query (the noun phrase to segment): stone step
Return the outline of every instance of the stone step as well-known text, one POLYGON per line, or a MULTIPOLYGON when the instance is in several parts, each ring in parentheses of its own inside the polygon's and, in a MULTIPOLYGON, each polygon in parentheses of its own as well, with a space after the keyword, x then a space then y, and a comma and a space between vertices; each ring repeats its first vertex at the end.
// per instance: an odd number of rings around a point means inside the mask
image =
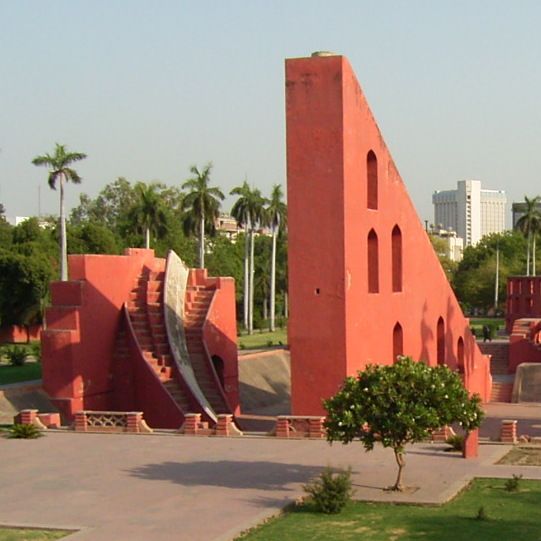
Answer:
POLYGON ((491 402, 511 402, 512 397, 513 383, 504 383, 494 382, 492 386, 491 393, 491 402))
POLYGON ((170 349, 168 344, 166 343, 158 343, 160 344, 155 344, 155 351, 160 355, 168 354, 170 353, 170 349))
POLYGON ((151 270, 149 274, 149 275, 148 279, 152 281, 159 281, 163 282, 165 278, 165 272, 162 270, 151 270))
POLYGON ((163 297, 163 296, 162 292, 156 291, 148 291, 146 295, 147 301, 147 303, 160 303, 163 297))
POLYGON ((164 282, 160 280, 152 280, 152 279, 147 282, 147 292, 162 292, 163 290, 164 282))

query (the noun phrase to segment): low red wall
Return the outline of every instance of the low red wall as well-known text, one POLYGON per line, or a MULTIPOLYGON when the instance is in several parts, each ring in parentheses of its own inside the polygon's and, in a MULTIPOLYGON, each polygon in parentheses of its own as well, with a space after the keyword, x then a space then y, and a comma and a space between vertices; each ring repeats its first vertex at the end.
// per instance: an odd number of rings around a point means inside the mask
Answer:
POLYGON ((37 341, 40 339, 41 325, 32 325, 28 327, 13 325, 0 327, 0 344, 7 343, 27 343, 33 341, 37 341))

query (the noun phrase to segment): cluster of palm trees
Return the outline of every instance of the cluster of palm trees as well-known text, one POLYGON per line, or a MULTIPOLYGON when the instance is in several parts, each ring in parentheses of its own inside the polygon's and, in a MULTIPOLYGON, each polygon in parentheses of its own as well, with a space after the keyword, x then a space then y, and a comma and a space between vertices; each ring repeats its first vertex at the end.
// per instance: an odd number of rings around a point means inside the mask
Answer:
MULTIPOLYGON (((286 226, 286 207, 281 186, 277 184, 273 187, 270 199, 265 198, 257 188, 251 188, 246 179, 241 185, 231 190, 230 195, 238 196, 230 212, 245 233, 243 316, 245 328, 252 334, 254 325, 254 236, 263 228, 269 228, 272 236, 270 291, 270 329, 275 331, 276 263, 277 239, 280 231, 286 226)), ((205 234, 213 233, 220 210, 224 195, 218 187, 211 186, 210 179, 212 164, 210 162, 200 169, 196 165, 189 168, 192 175, 180 187, 188 192, 182 198, 182 208, 184 212, 183 227, 186 234, 197 236, 199 241, 199 268, 205 268, 205 234)), ((82 180, 71 165, 87 157, 81 152, 68 152, 65 145, 56 144, 54 153, 38 156, 31 162, 36 165, 49 167, 48 183, 54 190, 58 181, 60 185, 60 258, 61 280, 68 280, 66 222, 64 204, 64 186, 67 181, 78 183, 82 180)), ((130 221, 138 231, 144 234, 146 248, 150 247, 151 234, 160 238, 166 231, 166 217, 163 206, 163 201, 154 184, 139 184, 137 188, 137 202, 130 210, 129 215, 130 221)))
POLYGON ((536 237, 541 231, 541 196, 535 196, 531 198, 525 196, 524 201, 524 213, 519 219, 516 224, 526 237, 527 241, 527 249, 526 272, 527 276, 536 276, 536 237))
POLYGON ((254 279, 254 237, 257 231, 263 227, 269 227, 272 235, 271 268, 270 301, 270 315, 269 319, 271 332, 275 330, 275 303, 276 253, 278 232, 286 225, 286 206, 283 200, 283 194, 281 186, 277 184, 273 186, 270 199, 264 198, 259 189, 250 187, 246 179, 242 185, 234 188, 229 194, 239 196, 232 208, 231 213, 245 232, 244 281, 244 310, 243 315, 244 325, 249 333, 253 333, 254 279))

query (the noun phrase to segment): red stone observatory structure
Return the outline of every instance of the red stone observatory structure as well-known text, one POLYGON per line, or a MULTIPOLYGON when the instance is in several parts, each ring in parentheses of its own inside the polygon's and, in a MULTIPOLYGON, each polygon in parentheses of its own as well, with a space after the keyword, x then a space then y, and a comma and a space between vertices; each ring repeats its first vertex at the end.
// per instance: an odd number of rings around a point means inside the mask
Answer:
POLYGON ((287 150, 290 319, 289 334, 292 362, 292 413, 296 415, 315 415, 323 413, 321 400, 334 394, 346 376, 353 375, 370 363, 391 364, 398 355, 408 355, 432 365, 445 364, 462 372, 467 390, 479 393, 485 401, 490 397, 489 359, 480 352, 410 199, 350 65, 344 56, 315 54, 311 57, 286 60, 287 150))

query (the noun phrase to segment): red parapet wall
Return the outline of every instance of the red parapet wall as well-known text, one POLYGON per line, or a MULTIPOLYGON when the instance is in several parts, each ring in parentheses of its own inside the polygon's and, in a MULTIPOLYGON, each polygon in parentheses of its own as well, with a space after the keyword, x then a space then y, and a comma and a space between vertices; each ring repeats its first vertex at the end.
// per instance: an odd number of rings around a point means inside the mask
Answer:
POLYGON ((7 343, 27 343, 33 341, 37 341, 40 339, 41 325, 31 325, 27 327, 14 325, 7 325, 9 326, 0 327, 0 344, 7 343))
POLYGON ((479 350, 428 238, 422 226, 349 63, 343 56, 317 56, 286 60, 286 86, 289 286, 290 300, 289 336, 292 377, 292 414, 297 415, 319 415, 324 413, 321 401, 337 392, 344 378, 373 363, 391 364, 397 355, 408 355, 432 365, 445 364, 464 373, 465 386, 488 401, 490 389, 489 361, 479 350))
POLYGON ((506 329, 508 333, 512 332, 515 320, 525 318, 541 318, 541 276, 531 277, 519 276, 509 277, 507 281, 506 322, 506 329))

